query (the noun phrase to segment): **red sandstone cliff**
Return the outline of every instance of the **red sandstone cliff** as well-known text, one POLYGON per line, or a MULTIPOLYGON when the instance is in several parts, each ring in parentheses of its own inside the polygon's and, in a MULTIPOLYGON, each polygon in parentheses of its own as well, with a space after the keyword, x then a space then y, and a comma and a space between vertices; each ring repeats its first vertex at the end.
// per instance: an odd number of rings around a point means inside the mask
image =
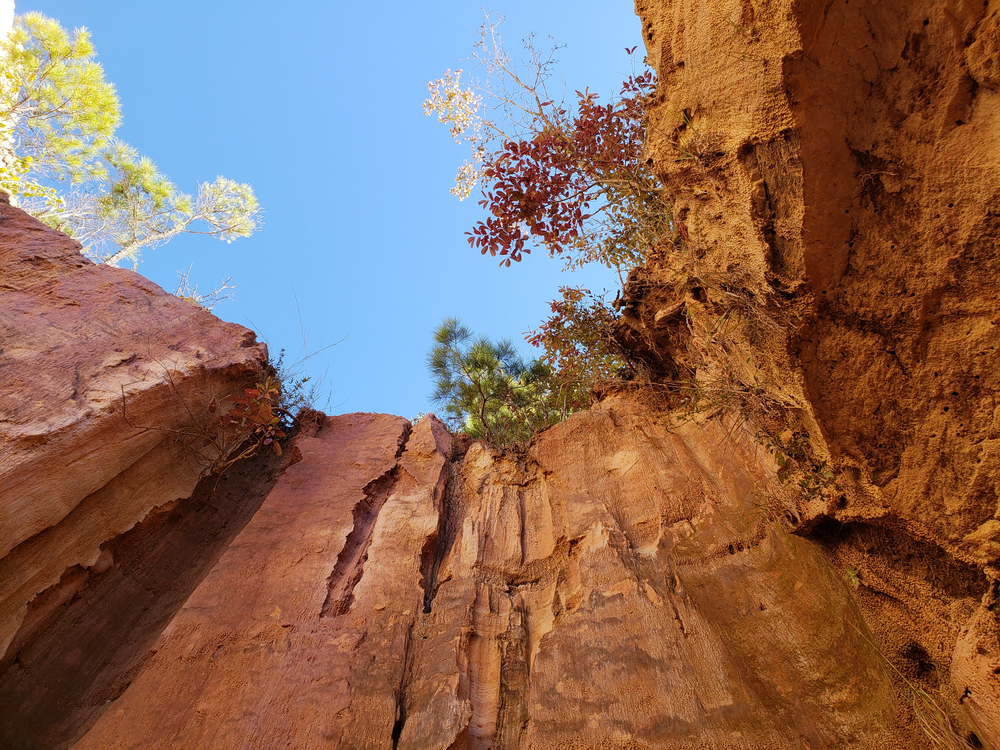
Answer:
MULTIPOLYGON (((148 653, 148 638, 180 604, 192 585, 190 576, 210 559, 211 542, 224 524, 205 511, 187 517, 201 524, 172 550, 156 550, 156 544, 171 545, 171 534, 156 536, 177 522, 168 520, 179 501, 192 496, 211 454, 191 429, 211 422, 209 403, 255 381, 266 360, 266 351, 249 330, 219 321, 200 308, 168 294, 133 272, 93 265, 79 254, 79 245, 0 200, 0 610, 0 747, 47 747, 121 690, 113 686, 148 653), (168 561, 173 571, 156 570, 168 561)), ((261 486, 249 494, 267 492, 262 468, 255 471, 261 486)))
POLYGON ((68 240, 0 205, 0 431, 6 446, 0 474, 0 748, 127 748, 892 748, 1000 746, 1000 559, 995 418, 1000 167, 1000 10, 988 3, 638 0, 647 50, 661 77, 650 120, 649 155, 687 232, 629 277, 622 334, 661 382, 614 396, 540 435, 522 450, 503 453, 454 439, 431 416, 414 425, 383 415, 310 416, 282 460, 268 455, 201 482, 195 445, 175 443, 208 393, 229 394, 260 373, 264 353, 247 335, 124 271, 87 265, 68 240), (702 382, 704 396, 673 415, 662 411, 678 376, 702 382), (788 481, 780 482, 774 450, 791 459, 788 481), (118 406, 123 385, 132 411, 126 423, 118 406))
POLYGON ((913 739, 898 723, 889 676, 847 587, 816 545, 788 534, 770 520, 756 491, 769 482, 748 441, 727 441, 720 425, 689 425, 675 432, 624 403, 610 403, 549 430, 523 455, 501 455, 476 444, 453 462, 453 441, 438 421, 428 416, 411 430, 402 419, 371 415, 333 416, 297 443, 304 459, 286 472, 256 514, 164 632, 139 676, 75 748, 273 747, 414 748, 620 747, 802 747, 913 747, 913 739))

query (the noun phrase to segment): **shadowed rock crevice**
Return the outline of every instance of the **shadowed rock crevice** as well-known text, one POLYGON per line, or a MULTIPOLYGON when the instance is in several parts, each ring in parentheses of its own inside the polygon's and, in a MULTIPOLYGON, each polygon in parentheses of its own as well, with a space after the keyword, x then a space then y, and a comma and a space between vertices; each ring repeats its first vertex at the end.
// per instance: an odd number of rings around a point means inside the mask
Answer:
POLYGON ((441 534, 440 521, 439 528, 435 533, 428 537, 420 553, 420 585, 423 595, 422 614, 429 614, 432 610, 437 571, 442 555, 440 542, 441 534))
POLYGON ((58 586, 35 597, 39 605, 54 594, 60 600, 55 607, 44 607, 45 619, 38 623, 29 615, 30 632, 19 633, 9 650, 0 680, 0 746, 28 750, 57 750, 71 746, 127 687, 148 657, 155 640, 263 501, 295 453, 288 450, 281 459, 269 452, 234 466, 222 477, 208 477, 199 482, 193 495, 151 514, 128 532, 104 544, 101 564, 87 570, 78 566, 68 571, 58 586))
POLYGON ((329 578, 328 592, 321 611, 320 617, 345 615, 353 602, 353 592, 363 575, 374 528, 381 510, 387 499, 405 484, 412 486, 413 480, 399 465, 364 487, 364 500, 356 505, 353 512, 353 527, 338 557, 336 565, 329 578))
POLYGON ((424 591, 423 614, 430 614, 439 583, 439 576, 442 565, 452 552, 455 540, 464 515, 464 506, 461 488, 461 468, 464 457, 469 445, 467 438, 460 437, 453 442, 452 452, 446 465, 444 481, 440 495, 441 505, 438 516, 438 528, 436 533, 428 539, 421 556, 421 585, 424 591))
POLYGON ((501 662, 500 669, 500 685, 495 746, 498 750, 519 750, 524 747, 531 716, 529 704, 530 688, 529 643, 527 621, 529 614, 525 609, 511 608, 508 629, 499 637, 501 662))
POLYGON ((413 666, 415 655, 412 640, 414 636, 415 623, 411 625, 406 633, 403 650, 403 670, 401 682, 395 693, 396 711, 396 717, 392 729, 391 737, 393 750, 398 750, 400 740, 407 718, 407 703, 408 693, 413 677, 413 666))

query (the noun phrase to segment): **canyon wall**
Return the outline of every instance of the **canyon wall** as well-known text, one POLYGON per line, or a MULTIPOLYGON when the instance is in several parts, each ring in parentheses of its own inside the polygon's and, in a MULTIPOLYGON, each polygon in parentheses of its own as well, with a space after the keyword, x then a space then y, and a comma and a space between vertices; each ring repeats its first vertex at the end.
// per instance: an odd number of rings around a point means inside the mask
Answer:
POLYGON ((678 234, 628 277, 620 332, 653 376, 652 384, 609 386, 601 403, 505 452, 450 435, 433 416, 412 425, 397 416, 304 414, 282 457, 263 453, 220 474, 210 429, 224 400, 262 375, 267 353, 248 330, 222 322, 127 271, 92 266, 68 239, 0 203, 0 652, 0 748, 104 750, 147 748, 810 748, 1000 747, 1000 541, 996 355, 1000 209, 1000 8, 988 1, 637 0, 648 57, 660 76, 649 119, 648 157, 675 206, 678 234))
MULTIPOLYGON (((218 402, 259 378, 267 359, 266 350, 247 329, 217 320, 200 307, 174 297, 132 271, 95 266, 80 255, 80 245, 0 200, 0 476, 0 706, 0 746, 9 747, 45 746, 43 736, 62 720, 51 709, 97 684, 112 683, 147 653, 149 644, 129 629, 133 619, 167 617, 147 601, 162 585, 143 579, 156 556, 154 534, 136 547, 135 538, 169 516, 179 500, 191 497, 206 467, 216 459, 206 430, 214 421, 212 398, 218 402), (81 599, 95 596, 97 578, 104 580, 103 618, 92 623, 93 631, 75 629, 81 599), (22 744, 25 735, 43 744, 22 744)), ((196 533, 211 535, 212 520, 203 514, 204 526, 196 533)), ((173 565, 198 564, 182 555, 173 565)), ((253 470, 262 485, 264 468, 253 470)))
POLYGON ((722 425, 689 423, 673 430, 629 401, 610 400, 547 431, 522 453, 502 453, 474 443, 465 454, 436 418, 426 417, 412 428, 400 418, 375 415, 327 417, 295 443, 303 459, 288 469, 254 516, 167 627, 137 678, 74 749, 201 747, 389 748, 656 747, 740 748, 791 747, 913 748, 918 740, 897 710, 887 663, 878 653, 846 582, 830 566, 819 546, 788 533, 772 519, 778 497, 769 497, 771 465, 758 460, 751 440, 728 438, 722 425))
POLYGON ((809 482, 819 466, 834 476, 801 493, 792 528, 825 544, 835 565, 858 571, 857 598, 884 654, 909 680, 940 700, 975 742, 1000 741, 1000 645, 997 607, 1000 548, 997 388, 1000 198, 1000 6, 994 1, 696 2, 685 0, 637 0, 648 56, 661 78, 650 112, 648 156, 686 231, 629 281, 629 328, 652 357, 729 395, 729 406, 754 419, 781 453, 801 458, 797 480, 809 482), (658 321, 657 313, 681 299, 684 317, 658 321))
POLYGON ((679 423, 626 392, 545 432, 520 451, 501 452, 451 436, 433 416, 414 426, 395 416, 302 414, 298 433, 280 458, 269 452, 213 475, 212 407, 261 376, 265 353, 247 330, 222 322, 127 271, 96 266, 83 259, 76 244, 9 206, 2 206, 3 461, 3 661, 0 665, 0 748, 287 747, 484 748, 575 747, 914 747, 913 720, 894 697, 890 665, 879 653, 848 584, 818 545, 786 531, 795 498, 776 479, 774 462, 739 421, 699 416, 679 423))

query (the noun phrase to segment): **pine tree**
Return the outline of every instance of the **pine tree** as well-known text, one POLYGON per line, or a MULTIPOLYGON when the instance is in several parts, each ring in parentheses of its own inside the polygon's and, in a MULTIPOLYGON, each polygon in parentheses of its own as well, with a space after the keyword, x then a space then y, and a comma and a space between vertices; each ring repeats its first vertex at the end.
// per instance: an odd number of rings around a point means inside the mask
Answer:
POLYGON ((551 384, 552 368, 538 360, 524 361, 508 339, 495 343, 485 336, 476 336, 456 318, 446 318, 435 334, 435 343, 428 356, 428 366, 437 384, 431 400, 444 405, 446 420, 452 429, 461 431, 495 445, 508 446, 530 438, 534 431, 550 426, 562 418, 551 384))
POLYGON ((114 86, 104 81, 103 70, 93 59, 96 54, 87 29, 78 29, 71 35, 54 20, 36 12, 15 18, 13 30, 0 45, 0 123, 7 152, 0 170, 0 187, 15 197, 51 197, 55 192, 51 182, 79 182, 89 177, 102 177, 105 171, 100 156, 120 122, 120 105, 114 86))

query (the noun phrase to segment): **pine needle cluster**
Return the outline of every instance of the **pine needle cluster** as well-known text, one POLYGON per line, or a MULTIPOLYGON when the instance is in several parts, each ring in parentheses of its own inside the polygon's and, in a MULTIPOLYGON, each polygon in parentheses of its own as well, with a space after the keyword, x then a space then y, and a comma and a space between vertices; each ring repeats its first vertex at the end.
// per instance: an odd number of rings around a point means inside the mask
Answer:
POLYGON ((85 253, 97 261, 116 265, 126 260, 135 263, 142 249, 152 249, 183 233, 205 234, 227 242, 251 235, 259 227, 261 210, 250 186, 220 177, 213 183, 200 183, 196 197, 181 192, 149 159, 113 136, 121 121, 120 103, 114 86, 106 81, 89 32, 83 27, 70 33, 55 20, 36 12, 16 17, 12 33, 0 43, 0 188, 11 194, 13 201, 46 223, 82 242, 85 253))
POLYGON ((435 334, 435 342, 428 356, 428 366, 435 380, 435 389, 431 400, 444 406, 444 418, 450 428, 497 446, 508 446, 529 439, 535 431, 556 423, 564 416, 557 403, 557 394, 553 387, 553 368, 538 360, 524 360, 509 339, 494 342, 485 336, 477 336, 456 318, 446 318, 435 334))

